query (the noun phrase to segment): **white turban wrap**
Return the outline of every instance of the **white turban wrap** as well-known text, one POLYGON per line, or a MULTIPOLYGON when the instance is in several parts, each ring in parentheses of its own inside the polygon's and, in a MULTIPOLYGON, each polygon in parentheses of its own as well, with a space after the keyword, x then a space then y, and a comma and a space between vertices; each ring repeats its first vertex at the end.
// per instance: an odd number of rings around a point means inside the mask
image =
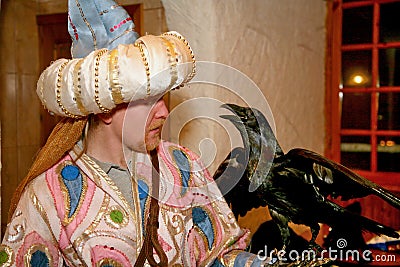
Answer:
POLYGON ((116 105, 163 94, 169 90, 182 86, 193 78, 195 71, 195 60, 193 52, 186 40, 178 32, 168 32, 159 36, 145 35, 136 40, 134 44, 120 45, 115 50, 102 49, 93 51, 84 58, 68 59, 59 59, 52 63, 47 69, 42 72, 37 84, 37 93, 46 109, 57 115, 77 118, 93 114, 110 112, 116 105))

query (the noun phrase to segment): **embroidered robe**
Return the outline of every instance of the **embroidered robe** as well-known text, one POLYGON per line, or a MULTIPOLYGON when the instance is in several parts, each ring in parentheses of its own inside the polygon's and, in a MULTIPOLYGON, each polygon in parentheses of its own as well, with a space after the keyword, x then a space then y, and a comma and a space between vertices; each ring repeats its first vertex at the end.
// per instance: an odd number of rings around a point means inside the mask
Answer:
MULTIPOLYGON (((151 188, 151 161, 146 154, 135 154, 132 172, 132 187, 134 207, 130 206, 114 182, 91 158, 84 154, 78 160, 75 151, 70 151, 67 155, 51 168, 36 178, 26 187, 11 221, 7 228, 0 250, 0 266, 133 266, 140 251, 145 231, 151 188)), ((249 233, 240 228, 212 178, 194 153, 178 145, 162 142, 159 147, 160 176, 159 204, 160 208, 158 238, 171 266, 260 266, 260 260, 254 255, 243 251, 247 245, 249 233)))

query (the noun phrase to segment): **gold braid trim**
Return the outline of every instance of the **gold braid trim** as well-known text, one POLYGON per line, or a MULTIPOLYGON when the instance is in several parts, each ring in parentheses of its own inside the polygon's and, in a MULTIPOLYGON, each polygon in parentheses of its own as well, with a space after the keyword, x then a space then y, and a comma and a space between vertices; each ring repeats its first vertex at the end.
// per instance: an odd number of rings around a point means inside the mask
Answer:
POLYGON ((117 105, 123 103, 124 101, 121 90, 122 90, 122 87, 119 82, 119 75, 118 54, 118 49, 114 49, 109 53, 108 60, 108 64, 109 70, 108 68, 109 83, 110 85, 113 102, 117 105))
POLYGON ((83 130, 87 122, 87 116, 80 119, 73 119, 65 116, 54 128, 46 143, 39 152, 33 164, 26 177, 21 182, 14 193, 11 203, 8 215, 8 222, 10 222, 17 205, 26 185, 35 178, 50 168, 60 160, 65 154, 67 152, 73 148, 77 141, 81 138, 83 130))

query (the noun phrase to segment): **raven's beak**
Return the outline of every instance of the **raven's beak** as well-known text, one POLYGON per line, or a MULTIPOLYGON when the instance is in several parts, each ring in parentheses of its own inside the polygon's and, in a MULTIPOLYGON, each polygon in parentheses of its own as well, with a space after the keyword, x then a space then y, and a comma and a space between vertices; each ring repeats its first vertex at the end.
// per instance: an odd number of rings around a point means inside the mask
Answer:
POLYGON ((238 113, 239 110, 240 112, 240 107, 234 104, 230 104, 228 103, 221 105, 221 108, 224 108, 230 111, 236 115, 228 114, 230 115, 220 115, 221 118, 226 119, 232 122, 233 123, 241 123, 240 115, 242 114, 238 113))
POLYGON ((223 104, 219 107, 224 108, 231 111, 235 113, 234 109, 233 108, 233 104, 232 104, 227 103, 223 104))
POLYGON ((222 119, 226 119, 232 122, 233 123, 238 122, 238 123, 240 122, 241 124, 241 121, 239 117, 235 115, 221 115, 218 117, 224 118, 222 119))
POLYGON ((221 108, 223 108, 227 109, 236 114, 240 117, 243 117, 241 116, 245 115, 245 108, 235 104, 230 103, 226 103, 222 105, 221 104, 221 108))

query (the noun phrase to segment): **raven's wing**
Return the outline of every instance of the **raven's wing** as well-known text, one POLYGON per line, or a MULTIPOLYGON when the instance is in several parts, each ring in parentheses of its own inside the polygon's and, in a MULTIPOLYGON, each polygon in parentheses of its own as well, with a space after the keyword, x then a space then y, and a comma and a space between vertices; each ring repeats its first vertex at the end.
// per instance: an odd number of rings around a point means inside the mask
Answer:
POLYGON ((237 219, 239 215, 243 216, 253 208, 256 208, 266 204, 262 200, 258 198, 256 194, 249 192, 248 187, 249 189, 250 182, 246 168, 247 164, 248 164, 246 150, 241 147, 235 147, 220 165, 214 174, 213 177, 217 185, 231 209, 237 219))
POLYGON ((335 198, 340 196, 344 200, 361 197, 373 194, 383 199, 396 208, 400 210, 400 199, 392 193, 375 183, 367 179, 362 177, 344 166, 326 158, 312 151, 306 149, 296 148, 289 151, 286 156, 292 164, 296 164, 296 168, 302 169, 306 172, 313 172, 319 179, 312 182, 319 188, 319 192, 325 196, 330 196, 335 198))
MULTIPOLYGON (((342 169, 342 166, 323 157, 311 151, 298 149, 295 149, 284 156, 279 158, 279 162, 271 170, 270 178, 271 185, 268 193, 274 197, 272 198, 268 197, 268 207, 272 210, 298 224, 305 224, 315 230, 320 228, 315 227, 316 223, 323 223, 328 225, 334 227, 343 223, 357 225, 358 228, 372 232, 379 235, 384 234, 395 238, 399 237, 398 233, 393 229, 377 222, 346 210, 338 204, 325 197, 330 196, 341 196, 345 195, 354 197, 364 195, 371 194, 370 190, 365 188, 356 181, 350 178, 355 174, 349 170, 342 169)), ((365 179, 357 175, 358 179, 365 179)))

